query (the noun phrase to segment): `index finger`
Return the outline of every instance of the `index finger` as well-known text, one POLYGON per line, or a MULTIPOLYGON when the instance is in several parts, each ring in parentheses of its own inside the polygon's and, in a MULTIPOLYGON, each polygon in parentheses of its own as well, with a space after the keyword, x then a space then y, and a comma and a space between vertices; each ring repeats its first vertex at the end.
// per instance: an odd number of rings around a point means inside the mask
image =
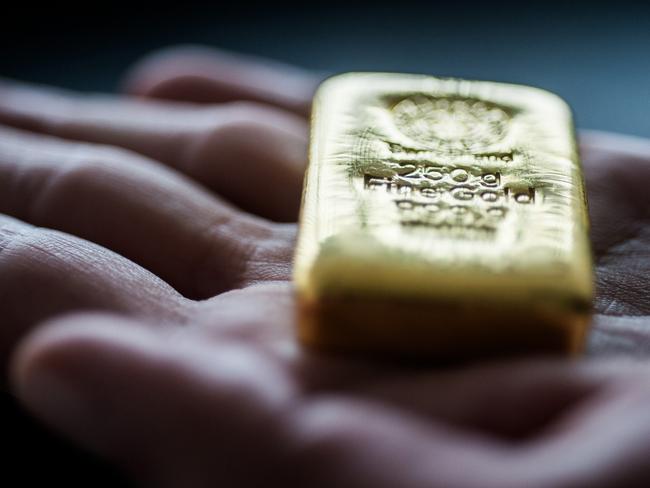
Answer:
POLYGON ((195 46, 169 48, 155 53, 145 58, 134 67, 126 77, 125 88, 128 93, 149 97, 199 103, 220 103, 238 100, 245 100, 264 103, 305 116, 309 114, 313 94, 321 78, 305 70, 278 62, 241 55, 236 55, 212 48, 195 46))

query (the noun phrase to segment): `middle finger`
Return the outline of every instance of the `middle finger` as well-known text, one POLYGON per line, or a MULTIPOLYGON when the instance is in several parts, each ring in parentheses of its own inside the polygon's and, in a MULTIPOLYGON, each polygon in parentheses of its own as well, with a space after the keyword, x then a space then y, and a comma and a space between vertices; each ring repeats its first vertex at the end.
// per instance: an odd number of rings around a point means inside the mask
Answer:
POLYGON ((244 213, 222 201, 185 177, 148 159, 118 148, 66 141, 0 127, 0 213, 11 215, 32 224, 64 231, 97 243, 119 253, 145 267, 165 280, 188 298, 204 298, 258 279, 256 263, 265 263, 265 278, 285 278, 288 259, 286 255, 291 231, 244 213))

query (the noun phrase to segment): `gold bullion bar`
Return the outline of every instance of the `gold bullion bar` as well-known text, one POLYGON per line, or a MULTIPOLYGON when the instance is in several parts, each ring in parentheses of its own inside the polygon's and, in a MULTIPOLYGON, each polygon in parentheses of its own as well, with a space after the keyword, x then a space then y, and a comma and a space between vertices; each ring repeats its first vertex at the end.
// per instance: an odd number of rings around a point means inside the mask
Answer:
POLYGON ((294 271, 299 317, 299 336, 305 344, 320 349, 451 360, 532 352, 576 353, 581 350, 589 321, 592 292, 592 267, 585 191, 570 109, 559 97, 543 90, 520 85, 384 73, 348 73, 325 80, 317 92, 313 105, 309 169, 306 175, 294 271))

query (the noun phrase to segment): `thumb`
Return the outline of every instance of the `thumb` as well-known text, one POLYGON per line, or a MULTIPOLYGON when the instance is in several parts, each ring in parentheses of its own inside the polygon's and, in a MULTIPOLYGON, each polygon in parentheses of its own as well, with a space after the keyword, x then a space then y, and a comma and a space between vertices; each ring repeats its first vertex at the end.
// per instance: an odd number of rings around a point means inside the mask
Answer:
POLYGON ((253 485, 265 475, 265 463, 271 467, 268 452, 273 452, 277 420, 269 422, 292 396, 291 389, 278 369, 272 362, 238 344, 210 344, 209 350, 180 339, 170 340, 170 334, 122 317, 103 315, 77 315, 58 319, 45 325, 23 343, 13 360, 13 381, 19 397, 35 414, 51 426, 86 447, 114 461, 136 478, 156 486, 202 486, 208 483, 230 485, 235 480, 243 486, 253 485), (257 466, 253 474, 249 466, 257 466))

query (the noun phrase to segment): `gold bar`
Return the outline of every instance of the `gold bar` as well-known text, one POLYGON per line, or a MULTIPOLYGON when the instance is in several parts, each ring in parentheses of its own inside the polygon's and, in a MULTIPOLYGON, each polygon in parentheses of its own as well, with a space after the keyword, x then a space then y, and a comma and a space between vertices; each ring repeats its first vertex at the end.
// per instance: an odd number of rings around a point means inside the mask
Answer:
POLYGON ((536 352, 576 353, 581 350, 589 321, 592 296, 592 266, 585 192, 570 110, 558 96, 536 88, 508 84, 435 78, 430 76, 375 73, 349 73, 328 79, 320 88, 314 99, 309 167, 306 176, 294 273, 298 302, 300 339, 307 345, 327 351, 350 351, 402 357, 409 356, 445 361, 536 352))

